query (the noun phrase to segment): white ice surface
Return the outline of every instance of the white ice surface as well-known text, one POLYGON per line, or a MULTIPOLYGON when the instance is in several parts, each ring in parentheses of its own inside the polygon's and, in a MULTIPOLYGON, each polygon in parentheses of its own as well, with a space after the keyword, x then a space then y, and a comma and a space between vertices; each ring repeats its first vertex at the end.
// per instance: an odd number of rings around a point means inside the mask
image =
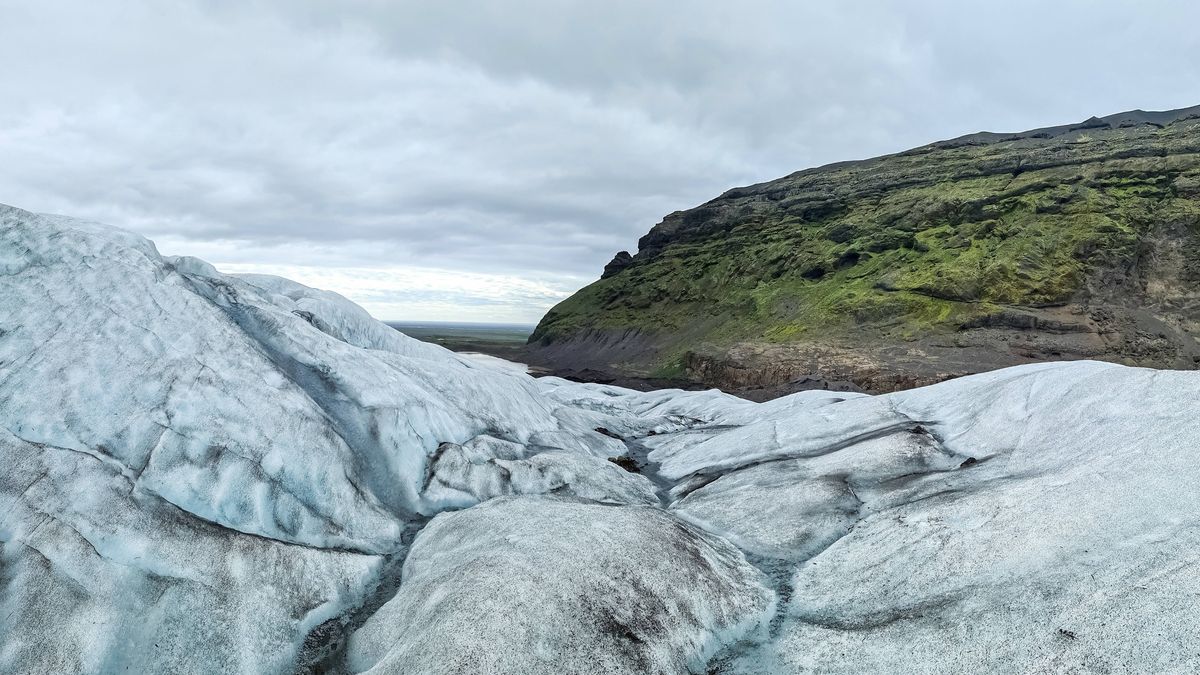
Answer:
POLYGON ((402 590, 353 635, 347 652, 350 672, 405 673, 563 675, 601 673, 702 673, 708 658, 726 644, 763 635, 776 599, 762 584, 762 576, 731 544, 676 521, 660 509, 642 506, 610 506, 548 498, 498 498, 471 509, 437 516, 419 535, 404 566, 402 590))
POLYGON ((105 226, 0 207, 0 513, 0 672, 290 672, 307 664, 388 672, 706 672, 1193 672, 1199 665, 1200 460, 1200 375, 1085 362, 1024 366, 884 396, 806 392, 758 405, 718 392, 640 392, 498 370, 403 336, 338 295, 273 277, 224 275, 194 258, 163 258, 141 237, 105 226))
POLYGON ((563 428, 531 378, 482 367, 435 346, 413 340, 377 322, 340 296, 269 277, 229 278, 196 259, 162 259, 149 242, 109 228, 57 217, 42 217, 6 208, 0 212, 0 248, 7 273, 0 277, 3 377, 0 393, 0 424, 21 439, 90 453, 108 461, 147 491, 193 514, 232 529, 296 543, 382 552, 394 549, 401 520, 430 510, 420 497, 428 455, 442 442, 464 442, 480 434, 572 450, 609 444, 600 434, 563 428))
POLYGON ((528 365, 481 353, 475 352, 458 352, 460 357, 484 366, 494 368, 505 371, 514 371, 523 374, 529 373, 529 369, 528 365))
POLYGON ((358 606, 377 578, 382 560, 376 556, 300 546, 234 533, 183 512, 162 500, 133 489, 132 481, 103 461, 83 453, 22 442, 0 428, 0 551, 0 673, 135 673, 290 672, 304 636, 315 627, 358 606))
POLYGON ((0 206, 0 462, 10 468, 0 481, 0 629, 0 672, 289 672, 304 655, 307 634, 329 620, 343 625, 379 586, 387 561, 405 554, 404 534, 432 514, 505 494, 556 493, 614 503, 658 503, 650 482, 607 461, 626 452, 624 443, 595 429, 597 413, 555 401, 529 376, 486 366, 395 332, 340 296, 269 276, 225 276, 197 258, 162 258, 147 240, 107 226, 0 206), (480 447, 485 438, 518 450, 513 458, 466 459, 444 452, 436 469, 429 462, 437 448, 480 447))
POLYGON ((440 449, 431 467, 431 479, 424 492, 425 498, 444 509, 468 507, 498 496, 550 494, 569 495, 605 503, 632 504, 659 504, 653 485, 645 477, 628 471, 605 459, 586 454, 549 451, 532 454, 526 446, 480 436, 464 445, 446 444, 440 449))
POLYGON ((1187 672, 1200 663, 1200 650, 1193 637, 1200 626, 1200 581, 1192 571, 1200 559, 1200 510, 1197 505, 1200 378, 1194 373, 1145 370, 1098 363, 1069 363, 1020 367, 871 399, 849 401, 785 420, 769 420, 734 430, 670 457, 675 464, 721 474, 717 480, 685 496, 675 505, 688 520, 707 522, 750 551, 780 558, 806 557, 784 583, 790 595, 775 640, 726 662, 727 672, 1187 672))

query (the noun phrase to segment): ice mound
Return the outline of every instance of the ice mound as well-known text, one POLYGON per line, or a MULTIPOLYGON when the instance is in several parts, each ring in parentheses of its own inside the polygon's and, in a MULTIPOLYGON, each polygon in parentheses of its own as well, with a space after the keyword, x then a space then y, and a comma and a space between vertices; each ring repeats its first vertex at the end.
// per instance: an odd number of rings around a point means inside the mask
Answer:
POLYGON ((659 504, 653 484, 644 476, 629 472, 610 461, 584 454, 549 451, 532 454, 527 446, 485 437, 478 437, 464 445, 442 444, 431 463, 431 479, 424 492, 426 499, 440 504, 445 508, 464 508, 498 496, 551 494, 570 495, 604 503, 627 504, 659 504))
POLYGON ((397 333, 338 295, 273 277, 224 275, 197 258, 165 258, 141 237, 101 225, 0 207, 0 499, 0 672, 108 673, 305 672, 685 673, 922 672, 1188 672, 1198 668, 1200 511, 1197 506, 1200 375, 1082 362, 1021 366, 885 396, 806 392, 758 405, 718 392, 643 392, 529 376, 480 364, 397 333))
POLYGON ((342 297, 272 277, 222 275, 202 260, 162 257, 147 240, 103 225, 0 207, 0 455, 10 470, 2 482, 0 601, 5 609, 0 671, 107 672, 117 670, 287 672, 301 657, 305 638, 325 621, 341 622, 381 584, 387 562, 403 555, 410 532, 447 505, 444 496, 425 497, 432 456, 439 446, 489 438, 521 448, 526 478, 508 492, 553 492, 565 484, 596 485, 594 467, 609 468, 614 499, 655 502, 654 491, 606 460, 625 453, 623 443, 562 418, 531 377, 486 369, 438 347, 415 341, 381 324, 342 297), (211 652, 186 647, 187 636, 212 642, 211 652))
POLYGON ((471 509, 438 516, 420 533, 405 564, 400 592, 369 619, 349 642, 349 670, 383 674, 412 672, 562 674, 703 672, 709 657, 727 643, 763 636, 776 599, 762 584, 762 575, 729 543, 683 524, 657 508, 612 506, 543 498, 498 498, 471 509))
POLYGON ((324 622, 352 611, 376 583, 384 558, 343 551, 315 549, 232 532, 178 509, 166 501, 135 489, 135 483, 109 464, 86 453, 25 442, 0 429, 0 563, 0 673, 116 673, 291 672, 304 637, 324 622))
POLYGON ((767 419, 662 453, 663 470, 678 475, 691 471, 691 488, 673 504, 679 516, 723 535, 778 574, 776 587, 790 598, 776 620, 773 639, 722 664, 726 672, 1112 672, 1174 672, 1200 663, 1189 636, 1200 626, 1200 607, 1181 599, 1196 593, 1198 583, 1188 570, 1197 560, 1200 515, 1190 485, 1200 478, 1194 439, 1200 438, 1200 377, 1196 373, 1157 371, 1083 362, 1018 367, 881 397, 855 399, 781 419, 767 419))
MULTIPOLYGON (((444 442, 464 442, 484 433, 521 443, 538 434, 565 435, 533 381, 476 366, 439 348, 412 340, 374 321, 349 301, 283 280, 226 277, 195 259, 163 259, 147 241, 98 225, 5 209, 0 215, 0 245, 7 274, 0 278, 4 386, 0 393, 0 423, 23 440, 89 453, 107 462, 147 491, 193 514, 229 528, 292 543, 383 553, 395 548, 402 521, 427 512, 419 493, 425 478, 426 456, 444 442)), ((586 434, 565 434, 578 448, 586 434)))

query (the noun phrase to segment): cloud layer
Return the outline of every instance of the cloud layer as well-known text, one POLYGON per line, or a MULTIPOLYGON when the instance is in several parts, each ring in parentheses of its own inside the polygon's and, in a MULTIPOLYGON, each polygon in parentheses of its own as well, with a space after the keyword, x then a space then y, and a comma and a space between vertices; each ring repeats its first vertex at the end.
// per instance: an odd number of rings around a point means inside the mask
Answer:
POLYGON ((358 0, 91 2, 0 2, 0 201, 33 210, 65 213, 129 227, 155 239, 166 252, 200 255, 229 270, 282 271, 345 293, 383 319, 535 321, 549 305, 597 276, 602 265, 670 211, 693 206, 735 185, 758 182, 821 163, 880 154, 981 129, 1018 130, 1134 108, 1166 109, 1200 102, 1200 6, 1180 1, 1127 4, 1084 2, 691 2, 518 0, 441 3, 358 0))

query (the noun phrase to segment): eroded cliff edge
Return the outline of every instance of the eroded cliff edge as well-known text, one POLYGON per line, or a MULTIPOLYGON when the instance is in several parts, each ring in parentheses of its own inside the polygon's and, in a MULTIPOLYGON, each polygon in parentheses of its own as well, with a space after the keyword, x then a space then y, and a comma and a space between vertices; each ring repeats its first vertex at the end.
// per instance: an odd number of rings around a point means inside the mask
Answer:
POLYGON ((583 371, 690 380, 734 390, 780 393, 812 386, 891 391, 976 372, 1036 361, 1086 358, 1161 368, 1195 368, 1200 354, 1200 107, 1164 112, 1131 112, 1015 134, 979 133, 878 158, 808 169, 771 182, 731 190, 700 207, 670 214, 641 239, 635 256, 617 254, 602 278, 556 306, 543 319, 529 342, 529 361, 563 372, 583 371))

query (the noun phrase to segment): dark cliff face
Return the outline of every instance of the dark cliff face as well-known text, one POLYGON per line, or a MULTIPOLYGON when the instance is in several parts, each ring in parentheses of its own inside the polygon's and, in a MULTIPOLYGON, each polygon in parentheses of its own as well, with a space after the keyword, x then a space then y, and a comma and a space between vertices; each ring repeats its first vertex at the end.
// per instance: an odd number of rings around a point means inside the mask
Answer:
POLYGON ((607 278, 618 273, 633 263, 633 257, 626 251, 620 251, 614 257, 604 268, 601 278, 607 278))
POLYGON ((975 134, 884 157, 805 170, 771 182, 734 189, 697 208, 669 215, 640 240, 636 256, 615 258, 601 278, 548 312, 531 338, 532 359, 556 367, 604 368, 628 374, 686 377, 725 387, 774 387, 806 377, 852 382, 869 390, 888 390, 1012 364, 1049 359, 1092 358, 1161 367, 1194 367, 1200 357, 1200 125, 1199 107, 1171 112, 1131 112, 1017 134, 975 134))

